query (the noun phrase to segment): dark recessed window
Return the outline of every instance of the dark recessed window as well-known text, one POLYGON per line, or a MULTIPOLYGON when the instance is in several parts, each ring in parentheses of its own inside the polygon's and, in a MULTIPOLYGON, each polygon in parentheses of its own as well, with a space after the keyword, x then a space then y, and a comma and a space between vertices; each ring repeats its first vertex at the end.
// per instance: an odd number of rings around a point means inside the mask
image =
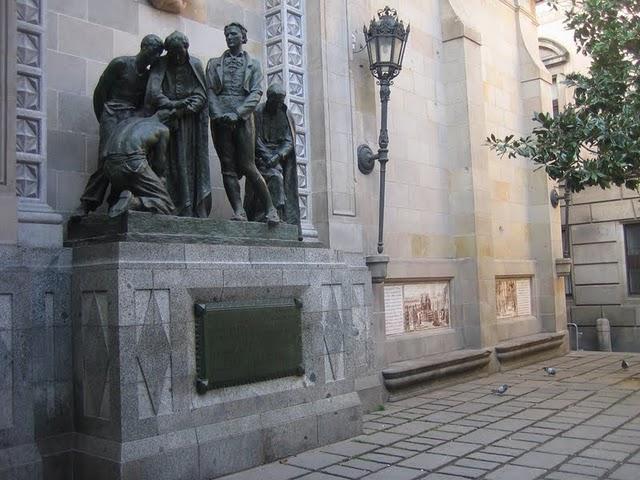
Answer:
POLYGON ((625 250, 627 277, 627 281, 629 294, 640 294, 640 224, 629 224, 624 226, 625 238, 625 250))

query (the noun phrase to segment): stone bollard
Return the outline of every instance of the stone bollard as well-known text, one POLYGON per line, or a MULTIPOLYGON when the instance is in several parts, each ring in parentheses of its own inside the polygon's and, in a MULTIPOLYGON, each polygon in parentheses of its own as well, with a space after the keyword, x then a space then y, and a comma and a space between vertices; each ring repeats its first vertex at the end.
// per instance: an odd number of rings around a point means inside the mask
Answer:
POLYGON ((599 351, 612 351, 611 340, 610 324, 608 319, 604 318, 600 318, 596 320, 596 329, 597 333, 598 347, 599 351))

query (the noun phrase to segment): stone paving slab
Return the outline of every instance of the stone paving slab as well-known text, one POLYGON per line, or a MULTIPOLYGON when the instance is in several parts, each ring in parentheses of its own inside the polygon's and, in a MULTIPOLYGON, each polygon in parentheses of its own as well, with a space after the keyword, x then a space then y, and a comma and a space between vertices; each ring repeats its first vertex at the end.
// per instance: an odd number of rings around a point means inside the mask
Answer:
POLYGON ((375 480, 447 480, 462 479, 495 480, 586 480, 591 479, 640 480, 640 354, 588 352, 574 352, 553 360, 469 381, 388 404, 381 410, 365 415, 362 435, 257 468, 222 478, 226 480, 327 480, 352 479, 375 480), (511 386, 504 395, 491 394, 491 389, 505 383, 511 386), (557 368, 557 376, 546 376, 542 370, 543 365, 557 368), (620 363, 623 358, 632 366, 627 370, 621 370, 620 363))

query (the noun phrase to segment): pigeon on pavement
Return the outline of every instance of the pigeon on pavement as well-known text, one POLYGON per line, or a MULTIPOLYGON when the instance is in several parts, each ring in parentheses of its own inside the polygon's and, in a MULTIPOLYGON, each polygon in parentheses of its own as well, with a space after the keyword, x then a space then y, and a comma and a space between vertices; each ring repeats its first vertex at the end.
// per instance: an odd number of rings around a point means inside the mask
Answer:
POLYGON ((621 368, 623 369, 627 369, 629 368, 629 364, 623 359, 621 363, 621 368))
POLYGON ((504 385, 500 385, 497 389, 493 389, 492 392, 492 393, 501 395, 505 393, 509 387, 507 384, 502 384, 504 385))
POLYGON ((556 369, 552 367, 544 367, 543 369, 548 375, 553 376, 556 374, 556 369))

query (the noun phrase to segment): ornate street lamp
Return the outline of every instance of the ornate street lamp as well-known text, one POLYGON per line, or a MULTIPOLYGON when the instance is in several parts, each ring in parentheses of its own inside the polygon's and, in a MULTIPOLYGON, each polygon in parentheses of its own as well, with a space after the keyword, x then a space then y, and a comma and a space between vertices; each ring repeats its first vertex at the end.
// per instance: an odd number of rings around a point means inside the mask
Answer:
POLYGON ((364 175, 372 172, 377 159, 380 163, 379 235, 377 249, 379 254, 383 252, 384 203, 385 195, 385 180, 386 164, 388 160, 388 147, 389 141, 387 127, 387 109, 392 81, 401 71, 403 58, 410 29, 409 25, 405 27, 402 21, 398 20, 396 10, 385 5, 384 9, 378 11, 378 20, 372 19, 368 28, 364 25, 364 34, 368 53, 370 69, 380 86, 381 114, 381 126, 378 143, 378 153, 374 154, 371 148, 365 144, 358 146, 358 168, 364 175))

